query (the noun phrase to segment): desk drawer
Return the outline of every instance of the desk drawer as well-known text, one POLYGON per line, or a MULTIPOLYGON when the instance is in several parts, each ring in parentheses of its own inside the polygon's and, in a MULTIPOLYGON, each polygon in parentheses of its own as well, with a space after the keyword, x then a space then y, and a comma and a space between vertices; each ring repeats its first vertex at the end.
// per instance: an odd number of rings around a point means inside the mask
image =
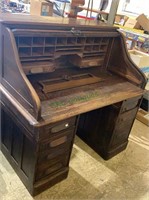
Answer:
POLYGON ((112 147, 113 146, 117 144, 122 142, 123 141, 128 139, 129 134, 131 130, 132 125, 134 121, 138 108, 136 108, 134 109, 121 114, 118 119, 116 125, 113 135, 111 143, 112 147))
POLYGON ((72 143, 70 142, 67 143, 60 146, 61 147, 54 148, 50 149, 52 148, 49 148, 45 151, 43 151, 39 152, 38 157, 37 163, 38 161, 38 163, 42 163, 46 160, 49 160, 54 158, 55 157, 59 156, 59 155, 63 156, 63 154, 66 154, 64 153, 69 151, 70 152, 72 148, 72 143))
POLYGON ((49 175, 65 168, 68 166, 69 158, 70 154, 71 153, 67 152, 65 154, 57 156, 56 157, 52 159, 48 159, 44 160, 45 161, 37 165, 36 178, 34 179, 38 180, 45 177, 49 175))
POLYGON ((66 146, 72 142, 74 136, 74 132, 75 130, 73 126, 72 129, 62 132, 57 135, 52 137, 53 138, 50 138, 47 140, 40 143, 39 144, 39 151, 44 151, 53 150, 59 148, 63 146, 66 146))
POLYGON ((138 109, 138 108, 139 107, 135 108, 119 115, 119 116, 116 123, 118 123, 116 125, 116 129, 119 129, 127 127, 131 122, 133 120, 134 120, 136 114, 138 109))
POLYGON ((60 135, 58 134, 64 131, 66 131, 70 129, 75 128, 76 122, 76 117, 73 117, 68 119, 52 124, 51 124, 45 127, 41 130, 40 131, 39 136, 40 140, 45 140, 55 136, 60 135))
POLYGON ((125 112, 129 110, 133 109, 138 106, 140 102, 141 96, 137 97, 135 97, 130 99, 124 100, 126 101, 123 101, 121 110, 121 114, 123 112, 125 112))

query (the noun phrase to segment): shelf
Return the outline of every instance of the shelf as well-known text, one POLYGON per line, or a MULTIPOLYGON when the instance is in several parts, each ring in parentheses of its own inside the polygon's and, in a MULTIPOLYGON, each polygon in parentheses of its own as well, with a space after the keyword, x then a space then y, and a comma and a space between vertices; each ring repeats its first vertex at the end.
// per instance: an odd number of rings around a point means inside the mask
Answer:
POLYGON ((25 47, 20 47, 19 49, 19 53, 20 57, 26 57, 31 56, 31 49, 32 48, 28 47, 23 48, 25 47))
POLYGON ((24 36, 18 38, 18 46, 21 47, 30 47, 32 44, 32 37, 22 37, 24 36))
POLYGON ((33 46, 37 46, 35 45, 39 46, 43 46, 45 43, 45 38, 43 37, 33 37, 33 46))
POLYGON ((58 59, 62 56, 69 56, 68 59, 70 63, 74 65, 82 68, 83 67, 95 67, 103 65, 104 58, 105 58, 110 38, 104 37, 100 37, 78 36, 68 36, 64 37, 58 36, 47 36, 43 34, 41 36, 41 34, 38 36, 30 36, 30 35, 23 37, 25 36, 18 36, 18 34, 15 38, 18 51, 22 65, 25 65, 22 63, 27 62, 36 61, 38 58, 38 61, 47 60, 51 62, 58 59), (87 59, 88 56, 89 62, 88 64, 86 60, 83 59, 87 59), (98 56, 99 56, 95 61, 94 59, 98 56), (75 59, 79 60, 79 62, 75 60, 75 59))
POLYGON ((32 55, 35 56, 42 56, 43 54, 43 47, 38 47, 40 48, 33 47, 32 50, 32 55))
POLYGON ((96 38, 90 37, 42 37, 44 36, 40 37, 35 36, 29 37, 31 36, 25 37, 21 36, 17 36, 16 38, 15 36, 16 44, 19 50, 19 54, 22 59, 22 57, 31 56, 45 56, 53 54, 54 57, 54 52, 59 51, 66 51, 68 54, 68 49, 70 49, 70 54, 73 49, 79 51, 84 49, 84 53, 94 51, 98 52, 105 51, 106 51, 109 42, 109 38, 95 37, 96 38), (31 48, 32 49, 27 49, 27 48, 31 48))

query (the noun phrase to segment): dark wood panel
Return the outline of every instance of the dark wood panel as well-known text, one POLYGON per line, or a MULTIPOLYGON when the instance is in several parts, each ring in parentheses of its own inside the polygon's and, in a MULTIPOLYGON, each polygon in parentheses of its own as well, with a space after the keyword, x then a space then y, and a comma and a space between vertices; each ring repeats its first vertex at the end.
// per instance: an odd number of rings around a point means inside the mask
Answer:
POLYGON ((21 169, 23 170, 27 177, 32 177, 34 176, 33 172, 34 172, 35 165, 35 161, 36 157, 35 154, 35 148, 33 144, 25 137, 24 138, 24 142, 23 146, 22 159, 21 169))
POLYGON ((21 166, 22 156, 23 140, 23 135, 21 131, 17 126, 13 126, 13 129, 11 130, 12 132, 12 147, 11 154, 12 156, 18 164, 20 166, 21 166))
MULTIPOLYGON (((120 147, 121 143, 122 139, 121 141, 119 137, 119 142, 117 145, 117 149, 115 149, 111 156, 110 152, 113 150, 111 145, 113 140, 111 139, 118 133, 114 132, 115 128, 118 124, 118 119, 119 119, 122 102, 117 103, 119 104, 114 104, 110 106, 104 107, 104 108, 89 112, 80 116, 80 122, 78 126, 78 129, 77 134, 90 146, 100 155, 105 159, 108 159, 117 153, 124 149, 124 148, 117 151, 118 147, 120 147)), ((128 136, 128 132, 131 131, 127 129, 127 137, 124 139, 126 140, 128 136)), ((120 135, 120 130, 118 132, 120 135)), ((134 120, 134 115, 133 118, 134 120)))
POLYGON ((5 110, 1 110, 1 138, 2 142, 8 150, 10 152, 11 152, 12 138, 12 134, 11 134, 13 126, 11 119, 4 111, 5 110))
POLYGON ((138 107, 137 107, 132 110, 131 110, 119 115, 114 131, 110 146, 112 147, 112 146, 120 144, 124 141, 127 141, 128 138, 130 133, 131 129, 132 126, 136 115, 138 110, 138 107))
MULTIPOLYGON (((10 114, 6 107, 3 107, 2 105, 2 113, 1 111, 2 117, 2 127, 3 131, 1 136, 3 137, 3 134, 5 139, 5 140, 1 140, 2 150, 2 151, 18 175, 30 192, 32 191, 32 186, 34 176, 35 164, 35 153, 34 155, 35 149, 35 144, 29 140, 29 139, 25 134, 24 127, 18 126, 17 121, 17 117, 16 119, 14 115, 12 118, 12 113, 10 114), (29 158, 28 161, 27 159, 25 173, 24 172, 21 167, 22 167, 22 162, 24 166, 24 161, 26 161, 22 155, 24 155, 24 147, 27 149, 28 147, 28 153, 29 154, 25 156, 29 158), (7 139, 9 141, 10 145, 11 148, 6 149, 8 148, 6 146, 4 143, 2 143, 7 139), (5 133, 9 133, 9 138, 5 138, 5 133), (11 130, 10 127, 10 123, 11 125, 11 130), (9 123, 9 124, 6 123, 10 122, 9 123)), ((26 154, 27 152, 27 151, 25 151, 26 154)))
POLYGON ((103 149, 101 148, 107 149, 109 143, 111 139, 114 128, 117 118, 118 117, 120 108, 118 109, 113 106, 107 106, 107 107, 93 111, 86 113, 80 116, 80 119, 78 127, 78 131, 77 133, 81 134, 87 143, 94 144, 98 150, 103 149), (83 118, 83 124, 82 121, 82 116, 83 118))

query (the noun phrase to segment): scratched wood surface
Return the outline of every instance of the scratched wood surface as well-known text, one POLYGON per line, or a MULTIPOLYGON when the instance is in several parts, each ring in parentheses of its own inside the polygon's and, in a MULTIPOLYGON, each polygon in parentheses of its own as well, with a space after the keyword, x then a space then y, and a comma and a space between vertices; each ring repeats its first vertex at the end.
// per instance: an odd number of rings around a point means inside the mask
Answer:
POLYGON ((75 88, 71 89, 71 91, 69 90, 57 92, 57 94, 55 98, 44 101, 41 103, 42 113, 41 115, 46 122, 53 122, 57 121, 73 116, 83 113, 115 103, 143 94, 143 90, 133 85, 127 81, 123 79, 116 76, 107 75, 104 80, 98 83, 84 86, 83 87, 75 88))

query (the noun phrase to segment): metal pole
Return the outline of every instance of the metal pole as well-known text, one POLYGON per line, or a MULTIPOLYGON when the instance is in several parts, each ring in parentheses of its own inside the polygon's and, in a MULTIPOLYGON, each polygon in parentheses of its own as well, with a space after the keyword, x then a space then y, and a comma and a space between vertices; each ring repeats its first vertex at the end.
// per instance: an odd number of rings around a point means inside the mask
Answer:
POLYGON ((120 0, 112 0, 111 6, 108 17, 107 23, 111 25, 115 24, 114 23, 115 18, 117 11, 117 10, 119 3, 120 0))
POLYGON ((88 13, 90 5, 90 0, 88 2, 88 4, 86 16, 86 19, 88 17, 88 13))

